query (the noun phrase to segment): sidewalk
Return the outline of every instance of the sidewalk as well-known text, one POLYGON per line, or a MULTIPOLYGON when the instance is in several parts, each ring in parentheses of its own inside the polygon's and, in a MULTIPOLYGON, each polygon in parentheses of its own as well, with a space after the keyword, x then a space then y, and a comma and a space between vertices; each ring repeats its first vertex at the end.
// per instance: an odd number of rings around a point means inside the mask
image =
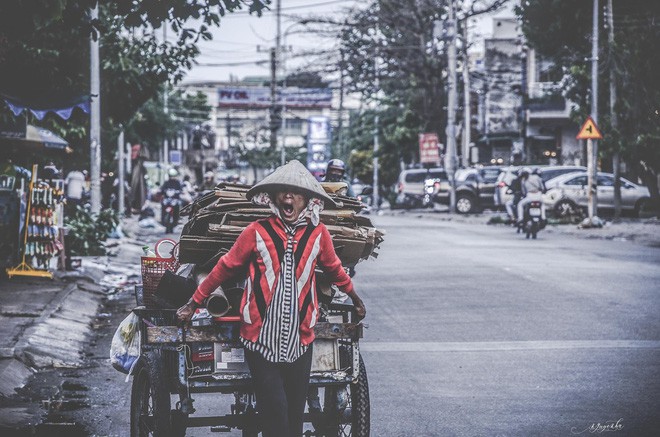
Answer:
POLYGON ((21 399, 20 390, 40 370, 49 368, 78 369, 86 366, 86 353, 99 309, 104 300, 111 298, 118 288, 139 282, 139 259, 143 242, 128 237, 120 240, 107 240, 115 256, 84 257, 82 269, 72 272, 57 272, 53 280, 25 277, 5 278, 0 281, 0 430, 9 430, 34 425, 45 412, 40 405, 21 399))
MULTIPOLYGON (((578 238, 591 239, 600 239, 616 241, 627 241, 654 247, 660 247, 660 219, 653 217, 651 218, 623 218, 618 222, 607 221, 603 228, 582 229, 574 224, 549 224, 542 232, 546 233, 570 235, 578 238)), ((388 210, 382 210, 380 214, 393 216, 400 215, 416 216, 420 218, 448 221, 478 225, 490 225, 505 228, 510 226, 500 223, 494 223, 500 218, 504 219, 507 214, 498 212, 486 212, 478 214, 451 214, 446 210, 419 209, 409 210, 388 210)))

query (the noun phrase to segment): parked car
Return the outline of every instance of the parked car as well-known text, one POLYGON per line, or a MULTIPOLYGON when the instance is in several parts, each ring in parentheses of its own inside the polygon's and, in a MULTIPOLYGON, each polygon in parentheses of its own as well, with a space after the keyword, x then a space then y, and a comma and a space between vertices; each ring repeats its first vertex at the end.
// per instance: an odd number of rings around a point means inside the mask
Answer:
MULTIPOLYGON (((485 208, 492 208, 494 205, 494 193, 497 186, 497 181, 502 168, 498 166, 483 166, 485 167, 460 169, 455 173, 456 191, 456 208, 457 212, 464 214, 476 212, 485 208)), ((449 206, 449 182, 440 183, 440 189, 436 196, 436 201, 449 206)))
MULTIPOLYGON (((560 217, 564 217, 578 214, 588 207, 588 175, 586 171, 582 171, 562 175, 551 180, 546 183, 547 191, 543 198, 547 209, 560 217)), ((621 206, 622 210, 634 211, 638 216, 640 210, 644 209, 650 200, 650 194, 648 188, 633 183, 621 177, 621 206)), ((602 209, 614 209, 614 176, 609 173, 597 173, 597 208, 602 209)))
MULTIPOLYGON (((512 194, 507 193, 508 187, 515 178, 520 167, 511 166, 506 168, 499 174, 497 182, 497 187, 494 193, 494 203, 497 208, 503 209, 506 203, 512 196, 512 194)), ((561 175, 579 171, 586 171, 586 167, 570 165, 571 166, 531 166, 529 167, 541 169, 541 174, 540 175, 544 183, 561 175)))
POLYGON ((443 181, 447 181, 447 174, 443 168, 436 167, 428 169, 410 169, 404 170, 400 173, 396 187, 396 191, 397 195, 394 207, 405 208, 412 208, 421 207, 424 194, 425 181, 428 179, 435 179, 439 182, 443 181))

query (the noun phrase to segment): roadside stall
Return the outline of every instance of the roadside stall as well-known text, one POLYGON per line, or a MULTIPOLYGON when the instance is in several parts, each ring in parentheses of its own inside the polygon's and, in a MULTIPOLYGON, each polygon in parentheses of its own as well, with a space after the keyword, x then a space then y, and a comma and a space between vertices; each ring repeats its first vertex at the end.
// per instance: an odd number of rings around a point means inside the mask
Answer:
POLYGON ((26 162, 35 158, 37 154, 54 158, 65 155, 70 150, 66 141, 49 131, 32 125, 27 125, 23 136, 8 136, 6 129, 0 137, 0 149, 4 158, 0 170, 0 246, 6 249, 0 262, 10 278, 18 275, 23 276, 52 277, 53 260, 63 253, 64 187, 64 180, 54 167, 40 169, 33 163, 31 172, 15 164, 14 161, 26 162))

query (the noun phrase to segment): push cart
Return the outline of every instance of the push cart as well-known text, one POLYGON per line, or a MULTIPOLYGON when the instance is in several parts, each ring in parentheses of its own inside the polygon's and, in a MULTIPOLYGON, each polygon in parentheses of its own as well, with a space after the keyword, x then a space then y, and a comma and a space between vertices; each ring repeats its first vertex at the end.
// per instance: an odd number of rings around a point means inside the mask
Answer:
MULTIPOLYGON (((131 436, 184 436, 187 428, 206 427, 215 432, 238 430, 245 436, 257 436, 260 430, 258 414, 249 372, 238 335, 240 322, 238 317, 214 318, 207 326, 177 327, 175 310, 153 309, 138 305, 133 311, 139 317, 142 342, 140 358, 132 371, 133 376, 130 420, 131 436), (198 417, 195 413, 194 396, 201 393, 233 396, 233 402, 228 410, 209 417, 198 417)), ((370 407, 367 374, 359 349, 359 340, 362 336, 363 325, 358 322, 351 304, 331 303, 325 306, 322 316, 315 326, 316 339, 314 345, 310 387, 318 388, 321 408, 306 409, 304 436, 368 436, 370 432, 370 407)))

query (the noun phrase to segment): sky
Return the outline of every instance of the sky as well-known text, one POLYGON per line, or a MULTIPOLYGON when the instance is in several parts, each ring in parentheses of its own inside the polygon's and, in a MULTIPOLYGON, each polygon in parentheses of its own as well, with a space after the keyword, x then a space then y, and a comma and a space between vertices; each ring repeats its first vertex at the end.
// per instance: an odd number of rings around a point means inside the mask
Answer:
MULTIPOLYGON (((203 41, 199 43, 201 54, 197 60, 198 64, 186 75, 183 84, 204 81, 229 81, 231 76, 241 79, 247 76, 269 76, 268 49, 275 45, 276 25, 275 0, 272 1, 272 11, 267 11, 260 17, 249 15, 245 11, 229 14, 222 18, 220 27, 212 30, 214 37, 212 41, 203 41)), ((352 10, 364 7, 366 1, 354 0, 281 0, 282 15, 281 31, 288 34, 283 45, 291 46, 290 56, 285 65, 288 72, 301 65, 302 60, 291 57, 301 52, 326 47, 331 43, 327 40, 322 40, 301 31, 305 27, 296 23, 297 19, 313 16, 324 16, 343 17, 352 10)), ((474 38, 482 38, 489 35, 492 31, 491 21, 494 16, 513 16, 511 4, 503 10, 482 18, 471 26, 474 38)))

